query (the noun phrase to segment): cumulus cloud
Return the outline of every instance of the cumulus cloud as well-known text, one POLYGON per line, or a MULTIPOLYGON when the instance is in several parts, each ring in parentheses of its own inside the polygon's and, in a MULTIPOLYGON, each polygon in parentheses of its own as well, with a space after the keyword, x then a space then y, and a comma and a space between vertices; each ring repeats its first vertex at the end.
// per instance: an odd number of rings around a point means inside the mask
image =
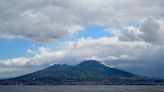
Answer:
POLYGON ((138 36, 142 33, 136 28, 134 27, 125 27, 127 28, 123 28, 125 29, 120 33, 119 38, 121 41, 138 41, 142 39, 138 36))
POLYGON ((147 42, 154 43, 163 43, 164 37, 163 38, 164 32, 163 23, 164 25, 163 21, 164 23, 164 21, 160 20, 148 19, 149 20, 145 21, 145 24, 144 22, 141 29, 140 29, 142 33, 141 38, 147 42))
POLYGON ((141 27, 129 27, 122 31, 119 35, 119 39, 123 41, 137 41, 142 40, 149 43, 154 44, 163 44, 164 36, 163 38, 164 32, 164 27, 163 29, 164 21, 162 20, 156 20, 152 18, 149 18, 145 20, 141 25, 141 27))
POLYGON ((148 0, 130 0, 118 1, 120 2, 113 0, 84 0, 80 1, 74 0, 45 0, 47 1, 41 0, 30 0, 26 1, 18 0, 13 1, 7 0, 1 0, 0 9, 0 18, 1 16, 0 23, 0 37, 3 38, 11 39, 18 38, 29 39, 37 41, 47 41, 52 39, 56 39, 72 33, 77 32, 85 28, 86 25, 91 24, 106 25, 104 26, 124 24, 123 25, 139 23, 140 22, 146 18, 150 16, 154 17, 155 18, 162 17, 164 12, 163 11, 163 0, 158 0, 149 2, 148 0))
POLYGON ((32 72, 49 66, 55 64, 67 64, 74 65, 79 63, 83 61, 83 60, 94 59, 113 67, 129 71, 135 73, 149 76, 160 77, 164 77, 163 73, 164 72, 159 69, 163 69, 163 55, 162 57, 163 53, 164 50, 163 45, 153 45, 144 41, 135 41, 131 42, 127 41, 121 41, 116 37, 104 37, 96 39, 88 38, 82 38, 76 41, 68 41, 64 43, 61 47, 63 47, 59 50, 52 50, 48 48, 44 47, 40 47, 36 50, 27 50, 27 52, 32 54, 32 56, 30 57, 22 57, 10 59, 2 60, 0 60, 0 67, 1 65, 0 75, 5 77, 9 77, 9 75, 12 75, 12 77, 32 72))
MULTIPOLYGON (((93 59, 101 61, 101 62, 113 60, 128 60, 135 59, 141 53, 142 53, 140 49, 146 48, 147 44, 143 42, 134 42, 133 44, 126 42, 122 42, 120 41, 116 38, 109 38, 106 37, 97 39, 87 38, 82 38, 76 41, 69 41, 64 43, 61 50, 54 51, 49 49, 49 48, 40 47, 35 51, 29 49, 27 52, 33 54, 32 57, 24 57, 9 59, 0 61, 0 65, 3 70, 6 69, 8 69, 8 67, 14 68, 18 68, 17 70, 13 71, 13 73, 16 72, 17 76, 22 74, 23 73, 27 73, 30 71, 25 71, 25 67, 26 69, 29 67, 31 71, 31 72, 37 70, 35 69, 39 69, 47 67, 53 64, 69 64, 74 65, 79 63, 87 59, 93 59), (126 49, 124 48, 128 48, 128 50, 126 49), (22 72, 21 70, 22 68, 22 72)), ((9 73, 7 72, 6 72, 4 73, 9 73)))

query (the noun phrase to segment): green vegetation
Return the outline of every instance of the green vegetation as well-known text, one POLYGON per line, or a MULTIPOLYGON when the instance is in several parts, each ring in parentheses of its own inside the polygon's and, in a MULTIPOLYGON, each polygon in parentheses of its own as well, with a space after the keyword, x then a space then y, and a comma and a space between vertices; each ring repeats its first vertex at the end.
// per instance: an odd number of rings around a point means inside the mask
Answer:
MULTIPOLYGON (((94 60, 88 60, 90 61, 85 61, 75 66, 63 65, 55 65, 39 71, 29 74, 15 78, 1 81, 0 84, 29 84, 37 85, 54 84, 145 84, 143 83, 150 84, 157 83, 157 80, 146 77, 144 77, 137 75, 124 71, 108 67, 94 60)), ((159 80, 158 79, 158 83, 164 82, 160 80, 159 80)))

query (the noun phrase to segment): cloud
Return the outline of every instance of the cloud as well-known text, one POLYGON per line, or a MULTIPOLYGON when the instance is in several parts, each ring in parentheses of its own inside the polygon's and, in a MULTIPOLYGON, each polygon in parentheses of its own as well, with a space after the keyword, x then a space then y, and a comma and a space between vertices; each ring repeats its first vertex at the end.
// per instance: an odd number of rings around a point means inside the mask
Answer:
POLYGON ((7 0, 2 0, 0 6, 0 18, 1 16, 0 23, 0 36, 1 38, 12 39, 20 38, 24 39, 28 39, 38 41, 48 41, 50 40, 59 38, 72 33, 77 32, 84 29, 86 25, 93 24, 109 26, 112 25, 126 25, 139 23, 148 17, 161 18, 163 17, 163 0, 158 0, 149 2, 148 0, 126 0, 122 1, 106 0, 85 0, 81 1, 73 0, 45 0, 47 1, 41 0, 30 0, 26 1, 18 0, 13 1, 7 0))
POLYGON ((146 48, 147 44, 143 42, 134 42, 133 44, 126 42, 122 42, 120 41, 116 38, 109 38, 106 37, 97 39, 87 38, 82 38, 76 41, 69 41, 64 43, 61 49, 62 50, 56 50, 54 51, 48 48, 42 47, 41 47, 34 51, 29 49, 28 48, 27 52, 33 55, 30 57, 25 57, 13 58, 4 60, 0 60, 0 65, 3 71, 4 70, 9 68, 7 67, 13 68, 12 72, 13 72, 12 74, 11 73, 0 71, 3 73, 0 75, 5 75, 3 74, 4 72, 6 76, 7 74, 5 73, 11 74, 11 75, 16 76, 27 73, 35 71, 35 70, 44 68, 49 66, 53 64, 69 64, 74 65, 79 63, 84 60, 89 59, 93 59, 100 60, 101 62, 113 60, 128 60, 135 59, 141 53, 142 53, 140 49, 146 48), (28 67, 31 69, 27 69, 28 67), (24 70, 26 69, 28 70, 29 71, 24 70), (127 47, 128 49, 128 50, 126 49, 127 47), (16 70, 13 69, 17 68, 16 69, 16 70), (13 74, 14 73, 15 71, 15 74, 13 74))
POLYGON ((143 23, 142 23, 140 28, 132 27, 128 27, 120 33, 119 38, 122 41, 140 41, 140 40, 144 41, 148 43, 155 44, 163 44, 164 36, 163 38, 164 33, 164 29, 163 24, 164 26, 164 21, 162 20, 158 20, 151 18, 146 19, 143 23))
POLYGON ((21 57, 8 59, 4 60, 0 60, 0 70, 1 68, 0 73, 1 77, 0 78, 4 78, 13 77, 29 73, 42 69, 51 65, 51 64, 55 64, 59 62, 59 58, 60 60, 62 56, 63 58, 63 52, 61 51, 51 51, 47 48, 41 47, 39 47, 36 51, 28 50, 27 49, 28 53, 34 54, 30 57, 21 57))
MULTIPOLYGON (((2 18, 5 17, 7 18, 1 20, 0 27, 1 25, 1 29, 0 33, 1 33, 0 37, 3 38, 11 39, 18 38, 28 39, 36 41, 48 41, 52 39, 56 39, 64 36, 70 34, 83 30, 83 28, 81 25, 73 23, 67 23, 66 18, 70 19, 69 17, 65 18, 65 20, 61 19, 68 14, 64 14, 65 9, 61 8, 63 7, 58 7, 54 5, 49 5, 43 4, 43 7, 39 6, 35 6, 36 3, 41 4, 45 1, 40 0, 41 2, 41 3, 33 1, 30 0, 30 1, 23 2, 19 0, 14 1, 16 2, 20 1, 20 5, 21 4, 25 6, 19 6, 17 3, 14 7, 6 6, 1 6, 2 9, 1 14, 5 16, 1 16, 2 18), (29 4, 33 5, 30 7, 28 7, 29 4), (60 19, 60 16, 64 16, 62 17, 60 19)), ((7 2, 12 5, 13 2, 8 1, 4 1, 1 3, 5 3, 7 2)), ((70 16, 69 13, 68 16, 70 16)))
POLYGON ((119 40, 124 41, 138 41, 142 39, 138 36, 142 33, 139 31, 140 30, 134 27, 127 27, 125 28, 124 29, 119 35, 119 40))
POLYGON ((55 64, 67 64, 74 65, 79 63, 83 61, 83 60, 94 59, 106 64, 112 67, 121 69, 135 73, 143 75, 158 77, 164 78, 163 71, 160 70, 163 69, 163 56, 164 46, 162 45, 153 45, 144 41, 121 41, 116 37, 103 37, 101 38, 94 39, 90 38, 83 38, 79 39, 76 41, 68 41, 64 43, 61 47, 63 47, 59 50, 52 50, 48 48, 44 47, 40 47, 36 50, 27 50, 31 55, 32 53, 31 57, 25 57, 13 58, 4 60, 0 60, 0 67, 1 65, 0 75, 6 77, 12 76, 12 77, 32 72, 49 66, 55 64))
POLYGON ((111 0, 79 0, 81 1, 73 0, 28 0, 24 1, 20 0, 16 0, 12 1, 8 0, 1 0, 0 7, 0 38, 11 39, 17 39, 17 38, 33 40, 34 41, 45 42, 63 37, 67 35, 73 34, 78 32, 84 30, 87 25, 97 25, 110 27, 109 30, 110 32, 114 33, 114 37, 101 37, 97 39, 87 38, 82 38, 75 41, 69 41, 64 43, 59 50, 54 51, 49 48, 42 47, 35 50, 28 50, 26 51, 32 55, 31 57, 21 57, 8 59, 4 60, 0 60, 0 74, 3 76, 10 76, 8 75, 17 76, 26 73, 41 69, 48 66, 52 64, 59 63, 76 64, 86 59, 95 59, 108 64, 111 66, 133 72, 137 71, 136 72, 140 74, 155 76, 160 76, 164 77, 162 70, 163 68, 163 52, 164 48, 163 44, 164 36, 164 19, 163 21, 164 10, 163 12, 164 4, 163 6, 164 1, 162 0, 148 1, 150 0, 125 0, 121 1, 111 0), (116 31, 111 31, 110 28, 116 29, 116 31), (123 29, 117 28, 121 26, 123 29))
POLYGON ((147 19, 149 20, 145 21, 145 24, 144 22, 141 29, 140 29, 142 33, 141 37, 144 41, 152 43, 163 43, 164 37, 163 38, 164 32, 164 27, 163 29, 164 22, 163 24, 164 21, 162 20, 161 20, 147 19))

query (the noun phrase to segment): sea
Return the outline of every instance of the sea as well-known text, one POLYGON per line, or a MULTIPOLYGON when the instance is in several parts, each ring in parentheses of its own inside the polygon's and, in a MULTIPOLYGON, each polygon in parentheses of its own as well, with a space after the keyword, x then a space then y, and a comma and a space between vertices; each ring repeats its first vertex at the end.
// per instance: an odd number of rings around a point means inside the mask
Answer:
POLYGON ((154 85, 156 86, 148 85, 56 85, 44 86, 40 86, 34 85, 36 86, 0 86, 0 92, 164 92, 164 86, 154 85))

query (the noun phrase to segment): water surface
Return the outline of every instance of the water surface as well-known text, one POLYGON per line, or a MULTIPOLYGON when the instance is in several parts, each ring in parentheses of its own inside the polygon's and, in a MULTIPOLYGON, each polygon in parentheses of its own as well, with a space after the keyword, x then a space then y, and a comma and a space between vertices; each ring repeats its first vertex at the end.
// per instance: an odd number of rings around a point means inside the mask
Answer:
POLYGON ((63 85, 65 86, 61 85, 56 85, 58 86, 54 85, 56 86, 0 86, 0 92, 164 92, 164 86, 138 86, 134 85, 132 86, 112 85, 63 85))

